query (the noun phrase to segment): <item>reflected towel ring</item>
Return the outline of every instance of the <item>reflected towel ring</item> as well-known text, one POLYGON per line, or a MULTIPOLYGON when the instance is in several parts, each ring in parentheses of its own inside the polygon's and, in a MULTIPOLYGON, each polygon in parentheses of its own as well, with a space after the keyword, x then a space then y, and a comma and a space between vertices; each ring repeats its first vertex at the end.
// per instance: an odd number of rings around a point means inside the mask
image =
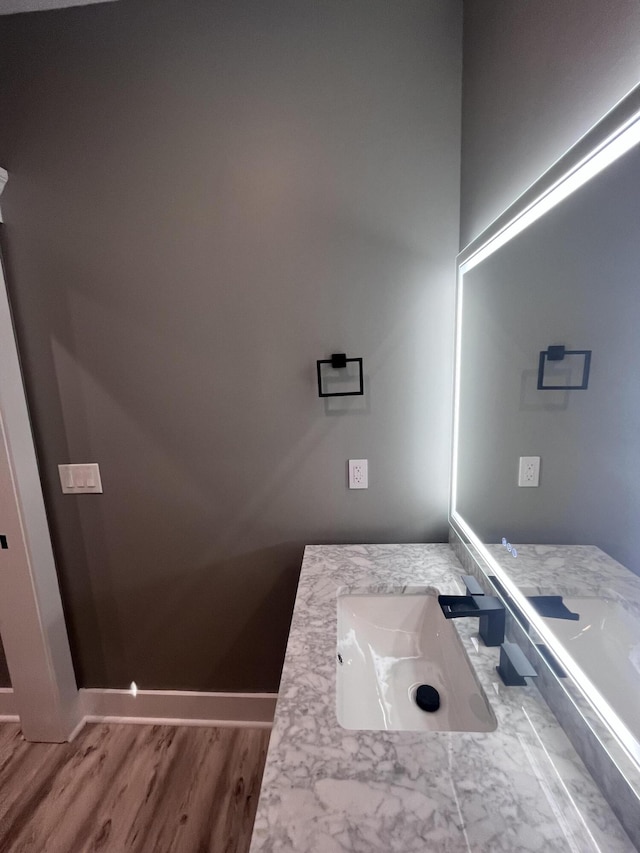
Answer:
POLYGON ((588 384, 592 350, 568 350, 562 345, 553 345, 548 347, 546 351, 540 351, 539 360, 537 390, 587 390, 588 384), (584 356, 582 379, 580 384, 551 385, 545 384, 545 367, 548 362, 559 362, 564 360, 565 356, 573 356, 584 356))

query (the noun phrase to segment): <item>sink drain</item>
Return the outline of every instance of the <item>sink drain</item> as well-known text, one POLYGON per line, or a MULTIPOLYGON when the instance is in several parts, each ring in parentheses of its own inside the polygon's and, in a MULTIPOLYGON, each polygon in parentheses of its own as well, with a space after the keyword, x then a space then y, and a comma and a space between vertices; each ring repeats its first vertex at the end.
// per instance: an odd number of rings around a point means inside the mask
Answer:
POLYGON ((415 701, 420 709, 426 712, 434 712, 438 710, 440 706, 440 698, 438 690, 431 685, 423 684, 416 689, 415 701))

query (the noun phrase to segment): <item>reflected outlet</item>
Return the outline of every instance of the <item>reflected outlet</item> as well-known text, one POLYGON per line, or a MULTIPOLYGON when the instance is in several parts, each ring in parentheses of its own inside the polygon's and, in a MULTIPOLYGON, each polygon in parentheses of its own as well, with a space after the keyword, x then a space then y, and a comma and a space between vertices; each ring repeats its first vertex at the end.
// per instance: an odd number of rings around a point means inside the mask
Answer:
POLYGON ((518 487, 539 487, 540 460, 540 456, 529 456, 527 457, 520 457, 519 462, 518 487))

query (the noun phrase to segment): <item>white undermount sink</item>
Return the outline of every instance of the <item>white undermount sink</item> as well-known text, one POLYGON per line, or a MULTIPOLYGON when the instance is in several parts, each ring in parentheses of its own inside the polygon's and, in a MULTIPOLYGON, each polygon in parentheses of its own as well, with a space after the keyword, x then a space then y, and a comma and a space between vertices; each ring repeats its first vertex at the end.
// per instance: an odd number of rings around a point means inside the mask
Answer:
POLYGON ((496 729, 497 721, 452 622, 445 619, 438 602, 437 590, 412 594, 385 594, 365 593, 339 595, 337 601, 338 646, 337 665, 337 717, 343 728, 365 730, 407 730, 488 732, 496 729), (436 687, 440 697, 440 708, 434 712, 422 711, 415 702, 415 693, 421 683, 436 687))

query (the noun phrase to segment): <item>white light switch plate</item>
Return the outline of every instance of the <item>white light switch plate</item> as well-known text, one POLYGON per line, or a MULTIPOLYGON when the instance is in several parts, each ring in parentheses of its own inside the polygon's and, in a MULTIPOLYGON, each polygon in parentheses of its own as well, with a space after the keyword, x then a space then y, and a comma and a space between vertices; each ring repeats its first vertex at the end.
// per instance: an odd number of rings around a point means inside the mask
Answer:
POLYGON ((68 494, 102 493, 103 491, 98 463, 86 463, 84 464, 66 464, 58 466, 61 485, 63 493, 68 494))

